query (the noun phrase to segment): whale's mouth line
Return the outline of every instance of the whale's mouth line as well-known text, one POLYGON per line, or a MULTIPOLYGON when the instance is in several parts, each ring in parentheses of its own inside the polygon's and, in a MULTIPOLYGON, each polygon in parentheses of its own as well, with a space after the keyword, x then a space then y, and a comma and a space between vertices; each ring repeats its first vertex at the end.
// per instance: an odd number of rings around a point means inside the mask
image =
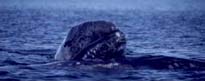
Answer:
POLYGON ((107 34, 103 37, 98 39, 91 43, 82 50, 81 50, 77 53, 71 56, 73 57, 69 58, 72 60, 78 60, 78 61, 82 60, 83 56, 87 53, 85 52, 89 52, 91 48, 92 48, 99 43, 103 42, 103 41, 111 38, 116 32, 121 32, 119 30, 115 30, 107 34))

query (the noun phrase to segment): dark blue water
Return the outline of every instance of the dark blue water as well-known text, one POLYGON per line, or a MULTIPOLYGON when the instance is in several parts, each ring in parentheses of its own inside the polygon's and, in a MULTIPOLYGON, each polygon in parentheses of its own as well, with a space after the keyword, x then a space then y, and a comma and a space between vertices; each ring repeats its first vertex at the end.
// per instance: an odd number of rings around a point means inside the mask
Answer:
MULTIPOLYGON (((1 8, 0 13, 0 81, 69 81, 139 81, 205 81, 205 70, 192 70, 174 69, 173 66, 183 66, 183 63, 187 61, 194 61, 205 62, 205 11, 153 11, 127 10, 98 10, 86 9, 88 10, 80 9, 67 9, 63 10, 57 9, 31 9, 5 8, 1 8), (75 66, 69 65, 63 65, 63 63, 55 63, 54 56, 56 50, 70 29, 71 26, 85 21, 89 21, 91 20, 104 20, 113 22, 126 34, 127 42, 127 57, 139 58, 145 56, 159 56, 162 58, 166 56, 173 58, 171 61, 176 61, 173 59, 177 58, 181 59, 178 64, 174 63, 167 66, 167 69, 145 68, 135 68, 128 66, 114 66, 110 68, 98 67, 87 65, 79 65, 75 66)), ((155 60, 150 57, 145 59, 152 59, 151 61, 162 63, 163 60, 155 60)), ((185 69, 189 67, 199 67, 194 64, 190 63, 189 66, 184 66, 185 69)))

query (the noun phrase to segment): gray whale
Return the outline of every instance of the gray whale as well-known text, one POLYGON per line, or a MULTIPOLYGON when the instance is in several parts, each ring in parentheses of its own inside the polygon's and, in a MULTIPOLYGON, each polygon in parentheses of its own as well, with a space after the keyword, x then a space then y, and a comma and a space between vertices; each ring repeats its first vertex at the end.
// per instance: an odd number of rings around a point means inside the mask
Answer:
POLYGON ((105 21, 90 21, 72 27, 70 31, 58 49, 55 55, 55 59, 58 60, 70 62, 80 62, 86 64, 101 64, 106 63, 104 64, 116 62, 119 63, 123 65, 130 65, 133 67, 138 67, 136 68, 142 67, 146 67, 158 69, 180 69, 187 70, 185 69, 194 70, 205 70, 205 62, 195 60, 191 59, 186 59, 173 57, 163 56, 151 56, 153 55, 133 58, 134 57, 126 57, 125 59, 126 39, 124 33, 119 30, 113 23, 105 21))

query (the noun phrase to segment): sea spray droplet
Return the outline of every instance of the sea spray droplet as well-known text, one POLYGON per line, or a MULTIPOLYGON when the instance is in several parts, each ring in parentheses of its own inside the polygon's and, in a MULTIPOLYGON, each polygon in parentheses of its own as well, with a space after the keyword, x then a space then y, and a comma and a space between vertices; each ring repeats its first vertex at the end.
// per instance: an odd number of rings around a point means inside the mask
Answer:
POLYGON ((175 67, 179 67, 178 63, 174 63, 175 67))
POLYGON ((189 64, 192 69, 193 67, 194 69, 195 65, 191 63, 189 64))
POLYGON ((169 70, 170 69, 174 69, 175 68, 171 65, 168 65, 169 70))

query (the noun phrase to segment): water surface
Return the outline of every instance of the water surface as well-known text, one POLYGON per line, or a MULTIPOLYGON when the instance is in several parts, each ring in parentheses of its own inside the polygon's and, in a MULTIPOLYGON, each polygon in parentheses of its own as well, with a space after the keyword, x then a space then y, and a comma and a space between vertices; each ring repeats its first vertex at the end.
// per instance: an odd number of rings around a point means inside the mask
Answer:
POLYGON ((31 81, 35 80, 44 81, 55 81, 59 80, 64 81, 103 81, 171 81, 169 80, 178 81, 205 81, 205 70, 196 71, 167 69, 162 69, 142 68, 138 69, 128 68, 103 68, 87 66, 75 66, 49 65, 41 65, 43 64, 55 62, 54 57, 56 50, 72 26, 85 21, 96 20, 104 20, 113 22, 126 34, 127 42, 127 57, 138 57, 150 55, 159 55, 192 60, 197 60, 203 62, 205 61, 205 12, 203 11, 155 11, 146 11, 126 9, 121 10, 115 9, 111 10, 79 9, 38 9, 28 8, 22 9, 12 7, 6 8, 1 7, 0 12, 0 81, 31 81))

